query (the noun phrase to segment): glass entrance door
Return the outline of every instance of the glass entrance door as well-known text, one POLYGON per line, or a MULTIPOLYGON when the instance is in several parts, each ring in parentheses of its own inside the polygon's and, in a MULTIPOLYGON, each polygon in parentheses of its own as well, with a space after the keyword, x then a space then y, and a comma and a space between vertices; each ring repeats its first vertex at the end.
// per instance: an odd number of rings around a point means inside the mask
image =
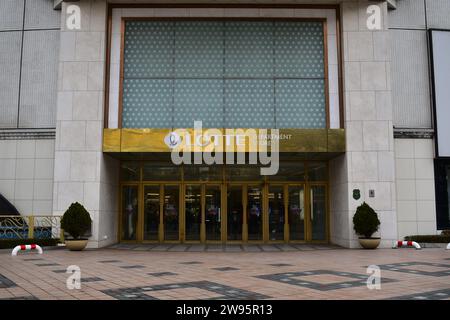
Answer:
POLYGON ((288 213, 289 235, 289 240, 296 241, 302 241, 306 240, 305 237, 305 199, 304 186, 302 185, 296 186, 288 186, 288 213))
POLYGON ((263 239, 263 186, 248 186, 247 195, 247 212, 248 234, 248 240, 262 241, 263 239))
POLYGON ((164 185, 164 204, 163 208, 164 230, 164 240, 173 241, 179 241, 179 221, 180 217, 179 204, 179 196, 180 194, 178 185, 164 185))
POLYGON ((161 194, 159 185, 144 185, 144 202, 143 200, 144 207, 144 226, 143 239, 150 241, 159 241, 160 217, 161 207, 160 198, 161 194))
POLYGON ((326 186, 322 185, 311 185, 310 188, 310 220, 311 236, 311 240, 321 241, 326 240, 327 236, 326 225, 327 227, 327 216, 326 212, 327 212, 326 186))
POLYGON ((205 188, 205 225, 206 241, 220 241, 221 237, 222 223, 221 188, 220 186, 206 185, 205 188))
POLYGON ((186 185, 185 190, 184 198, 185 219, 185 239, 188 241, 200 241, 201 232, 202 216, 202 189, 201 185, 186 185))
POLYGON ((121 205, 121 232, 120 239, 124 241, 136 241, 137 239, 138 230, 139 198, 139 185, 123 185, 121 192, 122 192, 121 197, 122 198, 121 205))
POLYGON ((280 241, 284 240, 285 216, 284 190, 283 186, 269 186, 268 197, 268 219, 269 223, 268 236, 269 241, 280 241))
MULTIPOLYGON (((168 175, 165 180, 150 179, 155 173, 150 170, 145 171, 147 180, 127 181, 121 183, 120 190, 119 240, 126 242, 194 242, 202 243, 213 242, 251 242, 264 243, 295 242, 325 242, 329 239, 328 222, 328 187, 326 176, 320 175, 321 169, 311 164, 307 166, 310 174, 306 176, 305 181, 299 181, 303 176, 296 176, 291 180, 284 176, 280 180, 264 177, 261 181, 245 179, 244 170, 230 176, 214 176, 215 180, 195 180, 196 174, 186 176, 182 174, 174 180, 170 180, 168 175)), ((252 174, 251 179, 257 179, 252 174)))
POLYGON ((243 239, 243 226, 244 210, 243 201, 243 190, 242 186, 238 185, 229 185, 227 191, 227 240, 234 241, 238 241, 243 239))

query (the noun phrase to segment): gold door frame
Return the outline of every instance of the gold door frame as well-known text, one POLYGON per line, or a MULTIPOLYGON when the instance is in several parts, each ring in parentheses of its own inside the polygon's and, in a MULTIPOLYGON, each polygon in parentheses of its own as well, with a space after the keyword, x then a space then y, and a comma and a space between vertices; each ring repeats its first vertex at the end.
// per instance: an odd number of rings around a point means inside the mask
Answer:
POLYGON ((226 180, 224 168, 222 181, 185 181, 181 174, 181 180, 175 181, 166 180, 156 181, 121 181, 119 185, 119 195, 118 199, 119 205, 117 241, 123 243, 200 243, 204 244, 237 243, 253 243, 257 244, 270 243, 330 243, 330 206, 329 185, 328 181, 270 181, 266 179, 258 181, 234 181, 226 180), (198 185, 201 189, 201 217, 200 240, 185 240, 186 219, 185 212, 185 189, 187 185, 198 185), (160 210, 160 218, 158 234, 158 240, 144 240, 144 191, 146 186, 159 186, 160 210), (206 189, 209 186, 219 187, 221 191, 221 240, 206 240, 206 234, 205 208, 206 204, 206 189), (304 231, 304 240, 291 240, 288 211, 289 201, 289 190, 290 186, 302 186, 304 191, 304 208, 305 212, 304 231), (122 240, 123 194, 123 187, 134 186, 138 188, 138 212, 136 240, 122 240), (269 215, 268 211, 269 201, 268 196, 270 186, 283 187, 284 217, 284 240, 270 240, 269 233, 269 215), (178 186, 179 194, 179 240, 165 240, 164 227, 164 210, 165 186, 178 186), (229 186, 240 186, 242 197, 242 240, 228 240, 227 220, 228 214, 227 192, 229 186), (248 218, 247 211, 249 186, 257 186, 261 188, 262 196, 262 240, 248 240, 248 218), (325 190, 325 207, 326 211, 325 224, 325 240, 312 240, 311 209, 311 186, 323 186, 325 190))
POLYGON ((288 196, 288 193, 286 193, 286 187, 288 186, 285 182, 284 184, 268 182, 266 185, 267 190, 265 199, 266 207, 265 214, 263 214, 264 219, 266 222, 266 229, 263 233, 267 235, 267 243, 278 244, 286 243, 286 235, 286 231, 289 232, 288 223, 286 219, 288 216, 288 210, 287 206, 288 202, 286 200, 288 196), (283 232, 284 240, 270 240, 270 235, 269 237, 270 229, 269 204, 269 197, 270 187, 281 187, 283 194, 283 202, 284 212, 283 211, 284 218, 284 227, 283 232))
POLYGON ((134 243, 138 242, 139 228, 140 230, 139 223, 139 217, 140 213, 139 212, 142 205, 141 206, 140 196, 141 188, 139 183, 135 182, 126 182, 120 184, 119 189, 118 205, 119 209, 118 220, 119 218, 118 228, 117 241, 123 243, 134 243), (131 186, 137 187, 138 193, 138 217, 136 225, 137 230, 136 235, 136 240, 123 240, 122 237, 123 226, 122 222, 123 214, 123 192, 124 187, 128 187, 131 186))
POLYGON ((319 244, 324 242, 329 243, 330 239, 330 213, 329 190, 329 186, 328 182, 311 182, 305 185, 305 201, 307 198, 308 208, 307 212, 308 214, 308 228, 304 231, 309 233, 307 238, 306 236, 306 242, 311 243, 317 243, 319 244), (312 230, 311 217, 312 213, 311 206, 311 187, 318 186, 324 187, 325 193, 325 234, 325 240, 312 240, 312 230))
POLYGON ((183 208, 182 210, 183 214, 182 223, 180 223, 180 232, 181 234, 183 232, 185 237, 186 231, 186 210, 185 203, 186 187, 189 186, 199 186, 200 188, 200 193, 201 197, 200 200, 201 220, 200 229, 199 240, 188 240, 184 239, 184 243, 197 244, 202 242, 203 236, 204 212, 205 212, 204 208, 205 202, 205 195, 204 191, 205 191, 204 185, 200 183, 196 182, 197 183, 191 183, 187 182, 189 183, 184 183, 181 185, 181 189, 183 189, 183 198, 182 200, 183 204, 183 208), (181 231, 182 228, 183 231, 181 231))
POLYGON ((139 210, 140 214, 138 216, 138 227, 141 231, 141 238, 138 242, 147 243, 155 243, 162 242, 161 235, 161 228, 163 228, 163 213, 162 215, 164 197, 163 190, 164 192, 163 185, 156 183, 148 184, 144 182, 140 188, 141 190, 141 196, 142 198, 140 204, 141 204, 139 210), (153 186, 159 188, 159 213, 158 236, 158 240, 144 240, 145 210, 144 200, 145 198, 145 188, 148 186, 153 186))
POLYGON ((223 201, 222 197, 223 189, 223 184, 216 182, 208 182, 190 181, 186 181, 181 184, 181 188, 183 189, 183 200, 182 198, 183 205, 182 209, 183 213, 182 226, 180 222, 180 233, 185 233, 186 223, 186 217, 185 204, 184 197, 186 193, 186 186, 199 186, 201 194, 201 215, 200 236, 200 240, 188 240, 184 239, 183 243, 193 244, 204 243, 221 243, 223 239, 219 240, 207 240, 206 237, 206 190, 208 186, 213 187, 218 187, 221 192, 221 238, 223 231, 223 207, 222 209, 223 201))
POLYGON ((290 182, 284 185, 284 190, 286 198, 285 201, 285 217, 286 221, 285 240, 286 243, 304 243, 308 242, 307 237, 307 231, 308 225, 306 221, 309 212, 309 208, 307 204, 308 200, 306 196, 306 182, 294 183, 296 182, 290 182), (302 187, 304 194, 304 212, 305 210, 304 217, 304 235, 303 240, 290 240, 290 235, 289 214, 289 187, 302 187))

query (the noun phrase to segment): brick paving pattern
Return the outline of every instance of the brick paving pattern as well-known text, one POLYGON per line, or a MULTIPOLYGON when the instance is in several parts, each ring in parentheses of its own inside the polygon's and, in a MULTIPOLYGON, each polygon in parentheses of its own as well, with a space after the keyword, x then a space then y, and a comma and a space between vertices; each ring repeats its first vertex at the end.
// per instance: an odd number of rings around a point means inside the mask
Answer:
POLYGON ((143 299, 147 300, 166 299, 314 299, 385 299, 408 300, 450 300, 450 251, 434 248, 420 250, 406 249, 349 250, 332 246, 300 245, 273 245, 271 249, 266 245, 183 245, 179 247, 172 245, 117 245, 106 249, 71 252, 63 249, 46 250, 42 256, 32 252, 24 252, 13 258, 8 250, 0 250, 0 299, 41 299, 46 300, 69 299, 143 299), (381 290, 369 290, 366 285, 368 265, 378 265, 381 270, 381 290), (70 265, 78 265, 81 270, 81 290, 68 290, 65 282, 71 274, 65 272, 70 265))

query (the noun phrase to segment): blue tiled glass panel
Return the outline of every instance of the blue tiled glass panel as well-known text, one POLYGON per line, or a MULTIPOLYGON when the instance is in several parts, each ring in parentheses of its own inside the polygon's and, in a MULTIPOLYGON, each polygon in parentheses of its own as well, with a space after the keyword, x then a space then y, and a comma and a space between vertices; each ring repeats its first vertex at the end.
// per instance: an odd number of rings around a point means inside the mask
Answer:
POLYGON ((276 77, 320 78, 324 78, 324 61, 323 24, 320 22, 277 22, 275 29, 275 61, 276 77))
POLYGON ((194 21, 196 22, 176 22, 175 45, 175 77, 206 78, 214 77, 219 78, 223 77, 223 22, 194 21))
POLYGON ((225 69, 226 77, 273 77, 273 22, 227 22, 225 26, 225 69))
POLYGON ((276 120, 277 128, 326 128, 326 118, 325 97, 324 80, 276 80, 276 120))
POLYGON ((173 77, 173 56, 174 46, 173 36, 174 26, 172 22, 156 21, 152 22, 144 21, 130 21, 126 23, 125 38, 124 61, 124 78, 144 78, 169 77, 173 77))
POLYGON ((225 95, 225 123, 227 128, 274 128, 275 124, 274 119, 274 84, 273 80, 226 80, 225 95))
POLYGON ((175 128, 192 128, 194 125, 194 120, 201 121, 204 128, 223 128, 223 80, 218 80, 192 79, 190 80, 175 80, 175 94, 174 125, 175 128))
POLYGON ((122 126, 125 128, 171 128, 172 120, 172 80, 136 79, 125 79, 123 85, 123 101, 122 126))
POLYGON ((125 31, 123 113, 123 128, 166 128, 192 127, 195 120, 203 120, 203 127, 322 128, 326 127, 326 116, 324 78, 323 26, 321 22, 265 21, 127 21, 125 31))

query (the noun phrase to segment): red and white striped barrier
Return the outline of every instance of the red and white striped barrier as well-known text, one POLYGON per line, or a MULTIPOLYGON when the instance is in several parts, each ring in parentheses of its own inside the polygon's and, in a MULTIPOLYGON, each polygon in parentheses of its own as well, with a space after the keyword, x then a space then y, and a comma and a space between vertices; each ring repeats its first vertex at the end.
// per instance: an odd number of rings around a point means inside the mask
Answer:
POLYGON ((415 247, 417 251, 421 249, 420 245, 416 242, 412 241, 398 241, 394 243, 392 248, 395 249, 402 247, 415 247))
POLYGON ((42 248, 39 245, 33 244, 29 245, 19 245, 14 248, 12 252, 12 256, 17 256, 17 254, 19 251, 32 250, 37 250, 39 254, 42 254, 43 252, 42 248))
POLYGON ((450 243, 449 243, 446 248, 448 250, 450 250, 450 243))

